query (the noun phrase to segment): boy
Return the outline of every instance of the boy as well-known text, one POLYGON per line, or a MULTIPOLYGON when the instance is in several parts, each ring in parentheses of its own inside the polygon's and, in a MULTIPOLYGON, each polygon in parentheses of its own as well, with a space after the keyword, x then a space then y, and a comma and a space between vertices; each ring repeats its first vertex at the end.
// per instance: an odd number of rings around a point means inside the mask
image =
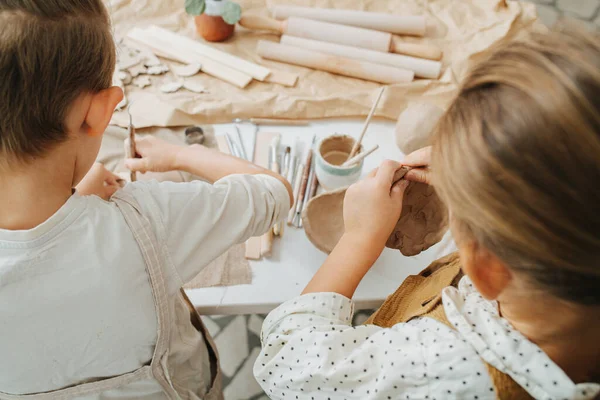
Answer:
POLYGON ((115 177, 100 166, 92 167, 112 112, 123 96, 121 89, 110 86, 115 64, 115 49, 110 30, 109 18, 101 0, 0 0, 0 239, 0 399, 44 392, 43 398, 130 399, 221 399, 218 366, 211 340, 193 327, 179 288, 230 246, 267 231, 272 224, 288 213, 292 190, 283 178, 251 164, 199 146, 186 148, 164 145, 156 162, 161 168, 186 170, 215 183, 133 183, 116 192, 111 201, 105 201, 115 190, 115 177))

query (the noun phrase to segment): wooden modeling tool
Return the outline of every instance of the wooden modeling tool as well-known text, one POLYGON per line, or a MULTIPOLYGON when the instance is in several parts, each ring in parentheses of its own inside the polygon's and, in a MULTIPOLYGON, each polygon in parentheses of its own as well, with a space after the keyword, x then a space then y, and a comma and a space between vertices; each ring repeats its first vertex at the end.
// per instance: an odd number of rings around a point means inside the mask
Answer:
POLYGON ((358 150, 360 149, 362 141, 370 123, 376 109, 383 94, 385 90, 385 87, 381 88, 377 98, 372 107, 368 115, 359 138, 355 143, 348 157, 348 160, 355 156, 358 150))
POLYGON ((273 7, 271 10, 273 17, 279 20, 285 19, 291 17, 299 17, 339 24, 365 28, 381 31, 405 35, 423 36, 426 31, 426 19, 422 16, 403 16, 384 13, 338 9, 279 5, 273 7))
POLYGON ((322 52, 310 50, 284 44, 261 40, 258 44, 257 48, 257 52, 261 57, 271 60, 305 67, 328 72, 335 74, 357 78, 380 83, 391 84, 404 83, 411 82, 414 78, 414 72, 407 69, 398 68, 366 61, 352 59, 333 55, 322 52))
POLYGON ((292 227, 296 216, 296 209, 299 199, 302 184, 304 169, 304 165, 299 162, 295 178, 294 191, 293 196, 294 194, 294 201, 292 206, 288 214, 287 224, 292 227))
MULTIPOLYGON (((129 158, 140 158, 137 153, 136 147, 135 134, 135 128, 132 121, 132 116, 130 111, 131 103, 127 109, 127 112, 129 116, 128 135, 129 142, 128 151, 129 154, 125 155, 129 158)), ((136 171, 130 171, 130 181, 134 183, 137 179, 137 175, 136 171)))
MULTIPOLYGON (((280 174, 281 170, 280 169, 280 165, 278 161, 278 152, 280 141, 280 135, 276 135, 273 139, 271 143, 270 150, 270 168, 274 173, 280 174)), ((280 223, 276 223, 273 227, 272 231, 274 236, 280 236, 281 232, 281 227, 280 223)))
MULTIPOLYGON (((304 170, 305 166, 302 160, 298 158, 295 151, 293 156, 295 160, 294 186, 294 190, 293 195, 294 197, 292 206, 288 214, 287 224, 291 226, 295 220, 296 212, 296 207, 298 203, 304 174, 304 170)), ((294 146, 297 150, 297 144, 298 140, 296 140, 296 144, 294 146)), ((303 159, 307 159, 306 155, 303 159)), ((314 137, 313 140, 314 143, 314 137)))
POLYGON ((341 166, 343 167, 347 167, 355 164, 361 161, 379 148, 379 145, 377 145, 372 148, 359 154, 348 160, 344 162, 341 166))
POLYGON ((305 198, 308 187, 311 170, 313 155, 313 148, 315 141, 316 137, 314 135, 311 145, 307 149, 303 168, 303 172, 300 184, 300 189, 297 198, 294 220, 293 221, 294 226, 299 227, 299 221, 301 220, 301 216, 305 198))
POLYGON ((286 20, 279 21, 272 18, 256 15, 244 15, 239 22, 242 27, 254 30, 264 30, 283 35, 284 34, 304 38, 325 41, 350 46, 358 47, 387 53, 389 52, 403 54, 426 59, 438 60, 442 59, 442 51, 436 46, 403 42, 400 38, 390 33, 344 25, 318 21, 297 17, 291 17, 286 20))
POLYGON ((260 118, 251 118, 246 122, 249 122, 258 125, 277 125, 300 126, 304 126, 309 125, 309 122, 305 120, 278 119, 260 118))
MULTIPOLYGON (((306 208, 310 200, 316 195, 318 188, 319 184, 318 179, 316 175, 316 162, 313 156, 313 164, 310 175, 309 180, 309 187, 306 194, 304 199, 303 210, 306 208)), ((298 222, 298 225, 301 229, 303 226, 302 218, 300 218, 298 222)))

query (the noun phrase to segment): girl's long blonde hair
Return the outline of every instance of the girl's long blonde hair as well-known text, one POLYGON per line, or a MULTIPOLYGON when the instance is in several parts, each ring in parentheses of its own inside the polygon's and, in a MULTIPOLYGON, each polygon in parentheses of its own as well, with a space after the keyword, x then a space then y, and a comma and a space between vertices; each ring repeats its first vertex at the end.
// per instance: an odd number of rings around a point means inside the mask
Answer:
POLYGON ((600 41, 596 35, 568 28, 556 30, 547 34, 535 34, 526 40, 501 44, 490 50, 486 58, 474 68, 464 82, 461 91, 439 124, 433 146, 432 168, 434 185, 450 207, 455 225, 461 234, 492 252, 512 270, 525 273, 534 282, 558 297, 581 304, 600 305, 600 41))

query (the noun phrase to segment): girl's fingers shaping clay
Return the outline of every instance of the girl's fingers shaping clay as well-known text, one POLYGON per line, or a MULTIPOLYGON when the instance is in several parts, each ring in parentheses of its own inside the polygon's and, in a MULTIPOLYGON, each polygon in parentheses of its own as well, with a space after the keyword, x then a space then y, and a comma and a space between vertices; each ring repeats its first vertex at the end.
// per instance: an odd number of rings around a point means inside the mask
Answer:
POLYGON ((430 163, 431 159, 431 146, 429 146, 415 151, 406 156, 402 164, 413 167, 428 167, 430 163))
POLYGON ((430 176, 430 172, 429 168, 415 168, 407 172, 403 178, 409 181, 423 183, 430 185, 431 183, 430 176))
POLYGON ((391 188, 394 179, 394 175, 401 165, 397 162, 390 160, 384 160, 378 169, 376 176, 377 180, 382 184, 386 185, 389 188, 391 188))

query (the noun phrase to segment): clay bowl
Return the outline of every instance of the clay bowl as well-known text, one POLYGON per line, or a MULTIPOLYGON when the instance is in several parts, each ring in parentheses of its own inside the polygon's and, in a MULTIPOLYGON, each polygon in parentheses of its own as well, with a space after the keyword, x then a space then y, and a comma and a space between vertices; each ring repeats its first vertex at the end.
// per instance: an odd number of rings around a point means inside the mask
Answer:
POLYGON ((231 25, 224 21, 221 16, 203 14, 195 17, 195 23, 197 32, 206 40, 212 42, 218 42, 223 41, 231 37, 235 29, 235 25, 231 25))
MULTIPOLYGON (((398 249, 404 256, 414 256, 429 248, 440 241, 448 228, 448 211, 437 195, 433 187, 419 183, 411 183, 405 193, 401 216, 393 232, 387 241, 386 246, 393 249, 398 249)), ((322 194, 312 199, 308 204, 302 215, 305 232, 309 240, 320 250, 326 253, 330 253, 338 242, 344 233, 343 210, 344 199, 347 188, 322 194)))
POLYGON ((302 213, 302 220, 306 235, 313 245, 320 250, 329 254, 341 238, 344 232, 343 209, 343 203, 347 187, 334 191, 324 193, 311 199, 302 213))

